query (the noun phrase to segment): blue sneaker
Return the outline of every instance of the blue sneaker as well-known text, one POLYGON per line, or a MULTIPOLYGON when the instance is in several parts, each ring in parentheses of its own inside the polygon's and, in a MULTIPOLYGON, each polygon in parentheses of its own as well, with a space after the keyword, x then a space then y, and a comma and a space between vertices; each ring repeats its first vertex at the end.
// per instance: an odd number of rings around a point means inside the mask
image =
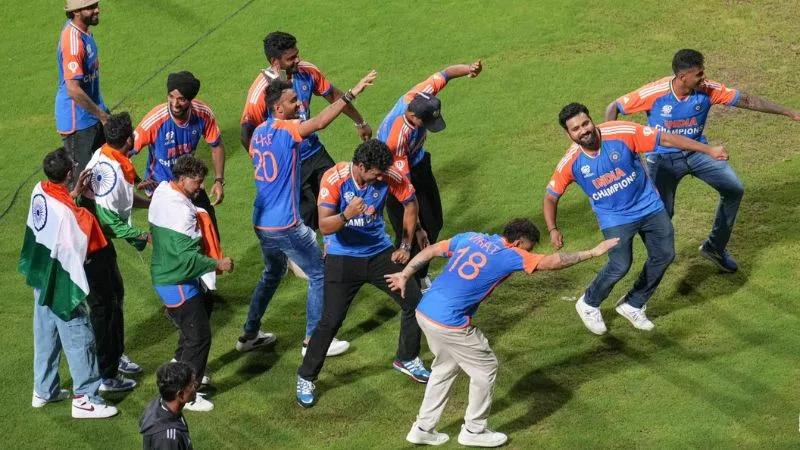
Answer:
POLYGON ((738 269, 738 265, 725 249, 720 252, 715 250, 705 241, 699 248, 700 255, 715 263, 722 271, 729 273, 735 273, 738 269))
POLYGON ((129 359, 127 355, 123 354, 120 358, 118 365, 118 371, 128 374, 136 374, 141 373, 142 369, 139 365, 129 359))
POLYGON ((299 405, 305 408, 309 408, 315 405, 317 398, 315 390, 315 384, 299 376, 298 375, 297 384, 296 398, 299 405))
POLYGON ((119 372, 116 377, 107 379, 102 379, 102 382, 99 388, 99 392, 118 392, 129 391, 135 388, 138 383, 134 380, 123 377, 119 372))
POLYGON ((413 380, 423 384, 427 383, 431 372, 426 369, 421 359, 418 357, 413 360, 403 362, 395 360, 393 364, 394 369, 411 377, 413 380))

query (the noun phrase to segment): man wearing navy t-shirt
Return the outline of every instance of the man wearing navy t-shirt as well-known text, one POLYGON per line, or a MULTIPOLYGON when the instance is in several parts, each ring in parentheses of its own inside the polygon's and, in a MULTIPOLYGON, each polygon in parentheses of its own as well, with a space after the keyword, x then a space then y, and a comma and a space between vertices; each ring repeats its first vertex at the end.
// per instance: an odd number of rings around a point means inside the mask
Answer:
POLYGON ((564 107, 559 114, 559 122, 574 143, 559 163, 548 185, 544 201, 544 215, 552 245, 559 250, 563 245, 562 235, 556 224, 558 200, 571 182, 577 183, 587 195, 606 239, 620 237, 620 243, 608 253, 609 261, 576 303, 576 309, 584 323, 591 332, 601 335, 607 331, 599 307, 618 281, 627 274, 632 262, 633 237, 640 234, 647 250, 648 258, 633 288, 618 301, 616 311, 630 321, 637 329, 650 330, 655 326, 645 315, 645 304, 659 284, 667 268, 674 258, 674 231, 664 205, 647 176, 637 153, 652 152, 660 145, 704 153, 715 160, 727 160, 728 154, 723 146, 714 147, 677 135, 662 132, 656 129, 622 121, 606 122, 596 127, 583 104, 573 103, 564 107))

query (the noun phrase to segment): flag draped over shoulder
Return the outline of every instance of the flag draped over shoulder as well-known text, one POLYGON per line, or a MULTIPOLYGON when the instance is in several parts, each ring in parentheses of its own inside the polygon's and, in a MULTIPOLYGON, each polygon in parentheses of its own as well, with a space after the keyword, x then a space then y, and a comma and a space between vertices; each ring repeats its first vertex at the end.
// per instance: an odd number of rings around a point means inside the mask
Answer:
POLYGON ((172 182, 162 182, 154 191, 148 213, 153 243, 153 252, 151 268, 152 281, 155 286, 180 284, 200 277, 204 274, 215 270, 216 260, 203 254, 201 230, 197 218, 197 209, 185 195, 172 182))
POLYGON ((139 250, 143 250, 146 242, 135 238, 142 235, 145 231, 131 226, 131 213, 134 201, 134 188, 137 178, 136 171, 129 159, 124 155, 106 144, 95 152, 87 167, 92 170, 91 182, 92 190, 84 195, 95 203, 95 212, 100 223, 107 236, 126 239, 139 250))
POLYGON ((107 243, 96 219, 88 210, 76 206, 65 187, 49 182, 40 182, 33 189, 25 234, 18 269, 25 277, 28 285, 40 290, 39 304, 48 306, 61 319, 67 321, 71 319, 75 307, 83 301, 90 291, 83 265, 88 254, 105 247, 107 243))

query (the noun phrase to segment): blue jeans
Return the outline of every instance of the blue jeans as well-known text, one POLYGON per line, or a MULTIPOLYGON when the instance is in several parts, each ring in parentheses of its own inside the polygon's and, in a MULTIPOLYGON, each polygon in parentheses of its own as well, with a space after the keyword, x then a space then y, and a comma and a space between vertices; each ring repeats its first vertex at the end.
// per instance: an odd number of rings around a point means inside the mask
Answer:
POLYGON ((673 153, 661 154, 652 154, 647 156, 649 175, 654 182, 668 213, 671 219, 674 213, 674 205, 676 190, 681 179, 688 174, 695 176, 719 192, 720 198, 711 232, 708 238, 709 245, 718 252, 725 249, 730 238, 740 203, 744 193, 744 188, 743 184, 727 161, 718 161, 703 153, 682 151, 673 153))
POLYGON ((669 217, 665 209, 644 217, 635 222, 608 228, 602 230, 605 239, 620 237, 619 244, 608 252, 608 262, 585 291, 584 301, 591 306, 598 307, 609 294, 617 282, 627 274, 632 263, 632 247, 634 235, 639 234, 647 250, 648 257, 640 274, 632 289, 626 295, 626 300, 632 307, 641 308, 652 295, 659 284, 667 268, 675 257, 674 244, 674 231, 669 217))
POLYGON ((57 317, 48 306, 39 305, 38 300, 40 290, 34 289, 35 301, 33 319, 34 351, 34 391, 41 397, 48 400, 57 397, 61 388, 58 370, 60 362, 62 347, 66 355, 73 382, 73 391, 75 395, 86 395, 93 402, 103 402, 98 393, 101 381, 97 362, 94 336, 88 312, 88 308, 85 302, 77 307, 70 321, 64 321, 57 317))
POLYGON ((323 308, 323 258, 322 253, 317 243, 315 231, 301 222, 295 226, 286 230, 276 231, 255 230, 256 234, 260 242, 265 267, 257 285, 252 295, 248 316, 244 328, 245 333, 255 333, 260 329, 262 317, 278 286, 287 269, 287 257, 294 261, 309 277, 307 300, 307 314, 306 337, 310 337, 322 314, 323 308))

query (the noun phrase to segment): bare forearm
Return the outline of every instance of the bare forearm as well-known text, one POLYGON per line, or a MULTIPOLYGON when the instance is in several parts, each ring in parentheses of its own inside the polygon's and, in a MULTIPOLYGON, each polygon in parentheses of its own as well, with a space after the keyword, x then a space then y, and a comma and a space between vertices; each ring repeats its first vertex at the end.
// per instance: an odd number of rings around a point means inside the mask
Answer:
POLYGON ((403 242, 409 244, 413 242, 414 235, 418 221, 418 210, 417 201, 416 199, 404 205, 403 226, 403 242))
POLYGON ((557 270, 562 269, 592 258, 593 256, 590 251, 579 251, 577 252, 564 252, 547 255, 543 258, 537 266, 537 270, 557 270))
MULTIPOLYGON (((363 117, 355 107, 353 104, 347 104, 342 112, 346 115, 356 123, 363 123, 364 121, 363 117)), ((330 96, 326 97, 327 100, 332 103, 340 99, 344 95, 342 91, 335 87, 332 90, 332 91, 330 96)))
POLYGON ((141 195, 134 193, 133 206, 135 208, 149 208, 150 203, 151 201, 149 198, 143 197, 141 195))
POLYGON ((790 109, 770 102, 760 97, 743 92, 740 92, 740 96, 735 106, 741 108, 766 113, 784 115, 790 116, 793 111, 790 109))
POLYGON ((608 106, 605 111, 605 121, 613 121, 617 120, 619 112, 616 100, 611 102, 608 106))
POLYGON ((339 213, 332 213, 326 207, 324 216, 322 208, 318 208, 319 216, 319 230, 325 235, 336 233, 346 226, 346 223, 339 213))
POLYGON ((240 140, 241 144, 245 150, 249 152, 250 143, 254 131, 254 127, 249 124, 243 124, 241 127, 240 140))
POLYGON ((457 78, 466 76, 470 74, 470 64, 459 64, 457 65, 453 65, 448 67, 443 71, 449 80, 450 79, 457 78))
POLYGON ((557 209, 558 199, 549 194, 546 194, 544 199, 543 210, 545 220, 548 231, 557 228, 557 209))
POLYGON ((107 113, 100 108, 86 93, 80 86, 79 82, 75 80, 67 80, 67 92, 70 98, 78 104, 83 109, 99 119, 103 120, 107 113))
POLYGON ((299 131, 301 136, 305 138, 309 136, 313 133, 326 127, 335 120, 338 115, 342 113, 345 108, 348 104, 342 99, 335 101, 325 108, 316 116, 306 121, 301 123, 299 131))
POLYGON ((437 254, 437 246, 432 245, 420 251, 406 266, 402 272, 404 277, 407 279, 411 278, 415 273, 430 262, 437 254))
POLYGON ((662 146, 704 153, 711 153, 711 147, 698 141, 678 135, 663 132, 661 134, 660 143, 662 146))
POLYGON ((217 146, 211 148, 212 154, 212 159, 216 178, 224 178, 225 152, 224 146, 221 137, 217 146))

